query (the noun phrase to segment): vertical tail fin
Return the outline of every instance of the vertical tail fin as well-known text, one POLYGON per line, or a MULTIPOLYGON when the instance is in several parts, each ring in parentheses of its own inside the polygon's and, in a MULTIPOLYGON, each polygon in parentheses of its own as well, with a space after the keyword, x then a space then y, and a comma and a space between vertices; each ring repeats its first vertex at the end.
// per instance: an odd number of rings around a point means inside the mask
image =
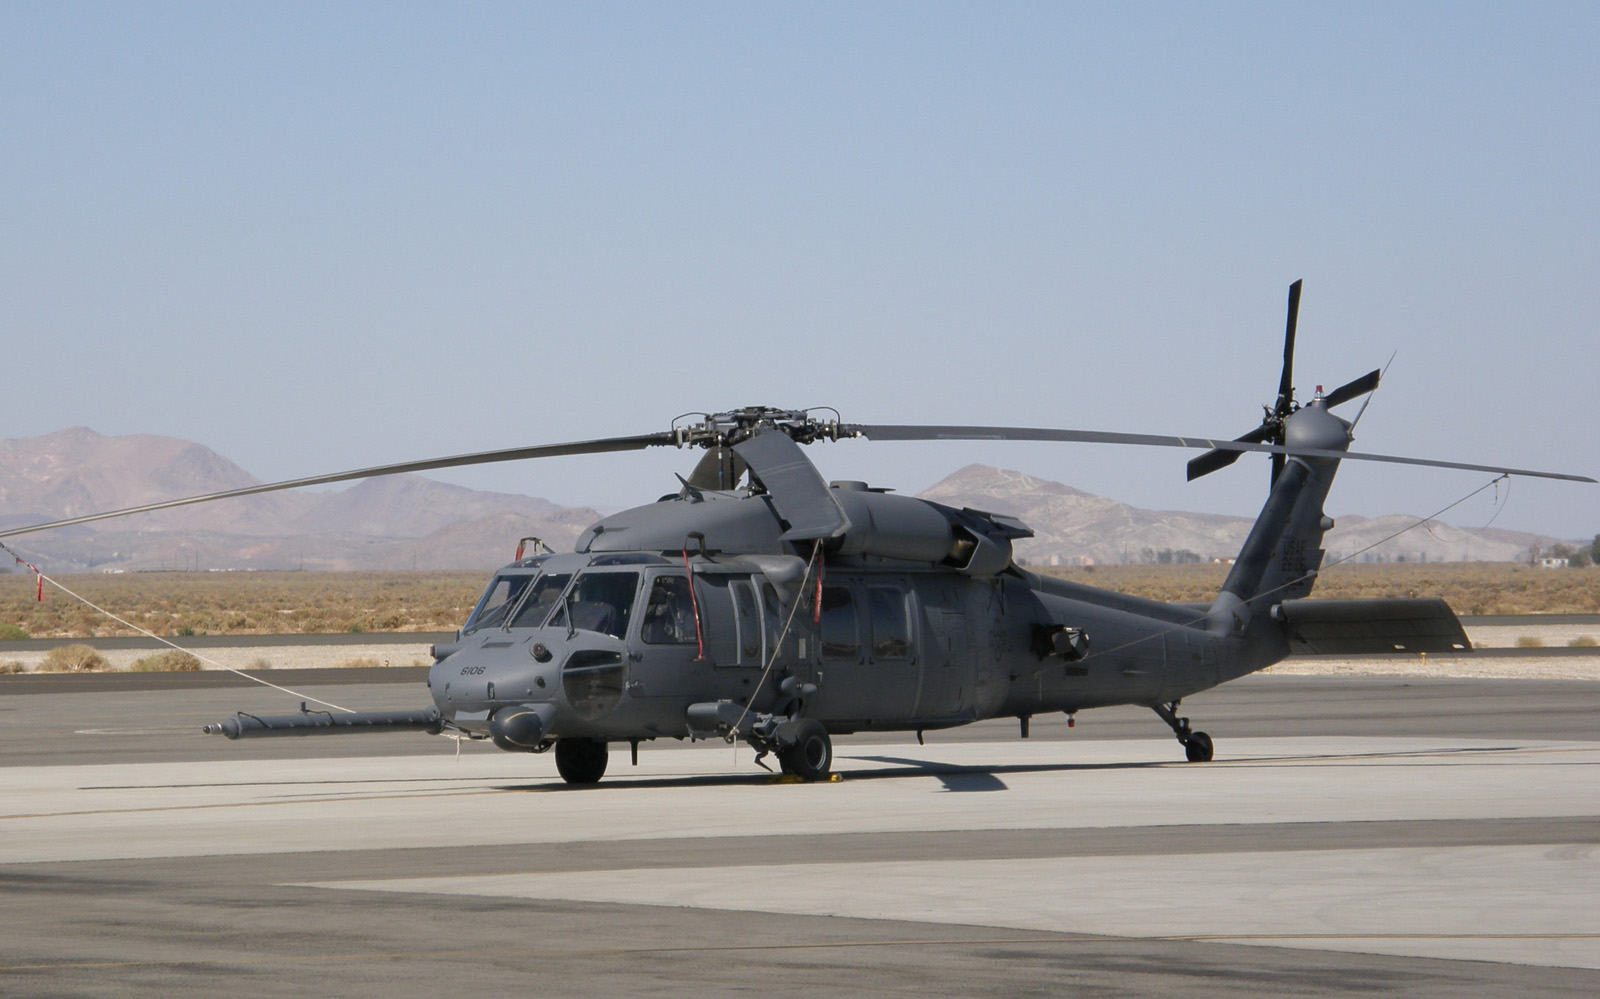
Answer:
MULTIPOLYGON (((1243 634, 1253 619, 1281 601, 1309 596, 1323 557, 1322 539, 1332 524, 1322 509, 1340 462, 1334 459, 1307 459, 1295 457, 1286 461, 1210 612, 1210 629, 1234 634, 1243 634)), ((1348 446, 1350 425, 1329 413, 1318 399, 1287 418, 1286 442, 1339 451, 1348 446)))

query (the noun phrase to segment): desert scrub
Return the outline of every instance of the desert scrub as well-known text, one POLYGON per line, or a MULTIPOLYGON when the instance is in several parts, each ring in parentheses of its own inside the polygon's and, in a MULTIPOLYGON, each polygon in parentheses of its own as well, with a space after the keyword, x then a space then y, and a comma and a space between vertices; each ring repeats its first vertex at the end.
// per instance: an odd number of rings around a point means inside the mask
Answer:
POLYGON ((380 668, 385 664, 378 659, 371 657, 357 657, 341 661, 337 664, 337 668, 345 669, 360 668, 380 668))
MULTIPOLYGON (((433 573, 340 573, 290 572, 86 574, 62 578, 66 586, 154 634, 307 634, 348 632, 353 625, 369 631, 454 631, 465 620, 489 576, 477 570, 433 573)), ((0 618, 36 637, 109 637, 135 634, 73 599, 52 592, 41 604, 28 576, 0 576, 0 618)))
POLYGON ((19 626, 12 624, 4 624, 0 626, 0 641, 22 640, 26 640, 31 637, 28 632, 19 626))
MULTIPOLYGON (((480 571, 431 573, 162 573, 86 574, 62 579, 75 591, 155 634, 347 634, 354 627, 371 632, 455 631, 466 618, 489 577, 480 571)), ((1323 598, 1442 596, 1458 613, 1505 614, 1552 613, 1600 613, 1600 570, 1557 571, 1500 563, 1334 565, 1321 573, 1313 596, 1323 598)), ((39 604, 31 575, 0 576, 0 620, 38 638, 114 637, 134 634, 74 600, 53 591, 39 604)), ((1092 569, 1029 566, 1049 575, 1158 600, 1210 603, 1229 570, 1221 565, 1101 566, 1092 569)))
POLYGON ((1545 646, 1543 639, 1537 636, 1519 636, 1516 641, 1515 645, 1519 648, 1540 648, 1545 646))
POLYGON ((39 672, 72 673, 101 671, 107 668, 107 661, 91 646, 79 644, 56 647, 47 653, 38 668, 39 672))
MULTIPOLYGON (((1498 615, 1543 614, 1590 614, 1600 612, 1600 571, 1560 571, 1509 563, 1338 564, 1321 570, 1312 598, 1347 599, 1410 597, 1442 597, 1458 613, 1498 615)), ((1209 602, 1214 599, 1230 567, 1217 565, 1175 566, 1126 566, 1102 565, 1089 568, 1029 566, 1030 570, 1076 582, 1168 602, 1209 602)))
POLYGON ((1582 648, 1591 648, 1600 646, 1600 642, 1593 637, 1589 636, 1581 636, 1573 639, 1568 643, 1569 647, 1582 648))
POLYGON ((9 660, 11 661, 0 662, 0 675, 7 674, 19 674, 27 671, 25 664, 17 660, 9 660))
POLYGON ((190 653, 176 649, 169 649, 136 660, 127 668, 134 672, 160 672, 199 671, 202 667, 200 660, 190 653))

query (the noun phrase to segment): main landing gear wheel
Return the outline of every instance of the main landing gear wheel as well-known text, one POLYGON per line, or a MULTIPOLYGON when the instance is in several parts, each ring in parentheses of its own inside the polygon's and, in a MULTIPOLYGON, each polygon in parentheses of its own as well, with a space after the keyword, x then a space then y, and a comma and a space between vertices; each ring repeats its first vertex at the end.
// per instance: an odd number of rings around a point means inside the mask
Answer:
POLYGON ((1214 749, 1212 740, 1208 734, 1198 731, 1192 731, 1188 717, 1179 717, 1176 713, 1180 703, 1176 701, 1152 706, 1152 710, 1168 724, 1178 740, 1184 747, 1187 760, 1195 763, 1212 762, 1214 749))
POLYGON ((554 753, 557 768, 561 777, 569 784, 584 785, 597 783, 605 772, 608 760, 608 746, 602 739, 562 738, 556 741, 554 753))
POLYGON ((832 758, 831 739, 825 727, 815 719, 803 719, 798 721, 786 723, 777 734, 779 745, 777 753, 782 771, 786 774, 797 776, 806 781, 825 780, 830 774, 832 758))

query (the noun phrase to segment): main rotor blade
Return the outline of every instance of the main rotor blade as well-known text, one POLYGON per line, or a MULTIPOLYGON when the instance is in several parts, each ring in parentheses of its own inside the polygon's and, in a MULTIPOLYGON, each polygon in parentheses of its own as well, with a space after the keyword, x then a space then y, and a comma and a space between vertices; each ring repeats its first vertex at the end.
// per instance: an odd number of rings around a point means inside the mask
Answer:
POLYGON ((1381 376, 1381 369, 1374 370, 1346 384, 1335 389, 1324 397, 1327 408, 1332 408, 1366 393, 1374 391, 1378 386, 1381 376))
POLYGON ((797 443, 779 430, 770 429, 761 431, 733 446, 733 450, 747 463, 751 472, 764 486, 779 514, 791 527, 781 538, 791 541, 835 538, 845 533, 851 522, 824 480, 797 443))
POLYGON ((1279 416, 1285 415, 1293 392, 1292 380, 1293 358, 1299 305, 1301 296, 1302 279, 1297 279, 1289 288, 1284 354, 1276 410, 1279 416))
POLYGON ((1594 483, 1595 479, 1586 476, 1498 466, 1325 449, 1295 448, 1280 445, 1195 437, 1022 427, 901 425, 855 425, 847 428, 860 436, 876 441, 978 440, 983 441, 1042 441, 1196 448, 1303 456, 1316 458, 1349 459, 1445 468, 1594 483))
POLYGON ((445 468, 538 458, 641 450, 647 447, 677 445, 677 437, 669 432, 488 451, 385 465, 216 492, 0 531, 0 537, 10 537, 63 527, 230 498, 254 495, 302 487, 445 468))
MULTIPOLYGON (((1190 481, 1233 464, 1244 452, 1232 450, 1213 450, 1187 462, 1187 477, 1190 481)), ((1250 432, 1235 439, 1235 441, 1253 443, 1265 441, 1273 435, 1274 427, 1264 424, 1250 432)))

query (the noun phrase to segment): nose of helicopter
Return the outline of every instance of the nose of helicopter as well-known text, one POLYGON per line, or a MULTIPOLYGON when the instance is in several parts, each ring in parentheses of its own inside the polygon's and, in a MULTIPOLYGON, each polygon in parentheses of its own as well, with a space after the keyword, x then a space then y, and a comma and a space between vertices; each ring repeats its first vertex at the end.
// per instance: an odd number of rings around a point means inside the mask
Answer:
POLYGON ((429 668, 429 690, 443 717, 469 732, 494 734, 490 722, 509 708, 539 708, 533 715, 523 713, 525 723, 537 716, 541 736, 550 734, 551 726, 568 713, 589 721, 612 710, 621 699, 627 658, 625 644, 609 636, 581 631, 570 634, 560 627, 532 629, 520 634, 497 631, 483 637, 473 636, 429 668))

